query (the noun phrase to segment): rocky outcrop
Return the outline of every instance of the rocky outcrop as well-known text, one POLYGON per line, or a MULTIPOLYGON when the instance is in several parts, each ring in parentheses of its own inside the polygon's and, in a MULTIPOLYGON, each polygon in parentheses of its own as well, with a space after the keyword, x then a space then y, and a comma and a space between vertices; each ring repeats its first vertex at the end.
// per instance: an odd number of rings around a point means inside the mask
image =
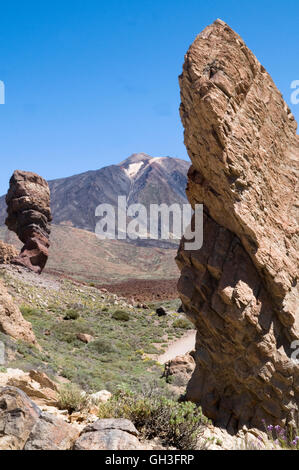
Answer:
POLYGON ((13 386, 21 390, 39 406, 58 406, 59 399, 58 394, 58 387, 46 374, 40 371, 32 370, 25 372, 19 369, 12 369, 8 368, 5 372, 0 372, 0 386, 13 386))
POLYGON ((24 244, 20 254, 13 261, 13 263, 24 266, 37 273, 41 273, 45 266, 48 258, 49 239, 51 218, 50 201, 50 193, 48 183, 41 177, 34 173, 16 170, 10 180, 10 186, 6 198, 8 216, 5 222, 10 231, 14 231, 24 244))
POLYGON ((82 432, 78 440, 76 441, 74 449, 78 450, 141 450, 142 447, 137 437, 139 434, 132 422, 126 419, 101 419, 86 427, 82 432))
POLYGON ((292 342, 299 338, 298 287, 298 243, 297 182, 299 150, 299 138, 296 134, 297 125, 292 114, 267 72, 237 34, 222 21, 218 20, 197 37, 187 53, 180 81, 181 93, 181 116, 185 131, 185 142, 192 164, 188 174, 187 196, 191 204, 204 203, 204 227, 203 248, 195 251, 186 251, 182 240, 177 259, 181 274, 179 289, 185 310, 197 329, 196 352, 196 368, 187 390, 187 397, 201 404, 205 413, 221 426, 235 430, 243 426, 261 427, 263 419, 272 424, 293 422, 299 408, 299 365, 292 358, 292 342))
POLYGON ((10 336, 15 339, 24 341, 32 344, 38 347, 33 330, 31 324, 24 319, 18 307, 14 303, 12 298, 1 281, 0 282, 0 331, 10 336))
POLYGON ((76 425, 67 423, 64 419, 51 413, 44 412, 21 390, 12 386, 0 387, 0 450, 119 450, 130 450, 143 449, 138 439, 139 434, 132 422, 126 419, 102 419, 86 426, 80 431, 80 427, 76 425))
POLYGON ((190 352, 192 353, 187 353, 181 356, 178 356, 171 360, 165 363, 164 371, 161 377, 165 377, 167 383, 170 384, 171 388, 179 394, 183 395, 195 369, 194 351, 190 352))
POLYGON ((12 245, 6 243, 0 240, 0 264, 9 264, 14 258, 18 256, 18 250, 12 245))
POLYGON ((190 353, 186 353, 185 355, 175 357, 175 358, 167 362, 164 369, 163 376, 167 379, 171 377, 175 377, 179 379, 179 381, 186 382, 189 380, 195 368, 194 355, 194 350, 190 353))
POLYGON ((13 387, 4 387, 0 389, 0 450, 63 450, 70 449, 78 436, 79 432, 77 428, 67 423, 62 419, 47 413, 42 413, 40 409, 30 400, 26 394, 17 388, 13 387))

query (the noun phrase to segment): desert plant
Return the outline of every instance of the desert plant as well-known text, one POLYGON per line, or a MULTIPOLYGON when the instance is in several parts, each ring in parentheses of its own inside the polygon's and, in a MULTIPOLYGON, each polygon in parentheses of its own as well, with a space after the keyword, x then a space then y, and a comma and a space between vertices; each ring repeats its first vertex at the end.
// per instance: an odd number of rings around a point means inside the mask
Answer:
POLYGON ((192 327, 191 322, 184 318, 178 318, 173 322, 173 326, 174 328, 187 329, 191 329, 192 327))
POLYGON ((75 320, 79 318, 80 316, 79 312, 78 311, 73 309, 70 309, 66 311, 64 316, 64 320, 75 320))
POLYGON ((88 344, 88 348, 93 350, 101 354, 116 352, 116 348, 112 341, 102 338, 103 339, 98 339, 88 344))
POLYGON ((112 318, 116 320, 123 321, 129 321, 130 317, 130 315, 126 312, 122 310, 117 310, 112 314, 112 318))
POLYGON ((59 390, 59 397, 58 408, 63 410, 67 409, 69 413, 73 413, 73 412, 82 410, 88 403, 88 398, 86 394, 81 389, 78 385, 72 383, 68 383, 61 386, 59 390))
POLYGON ((132 421, 143 437, 147 439, 158 437, 166 444, 184 450, 189 450, 196 449, 198 444, 198 440, 209 420, 203 416, 201 409, 191 402, 180 402, 164 397, 156 395, 151 392, 147 394, 139 395, 126 391, 119 391, 109 402, 101 404, 99 408, 99 418, 126 418, 132 421))

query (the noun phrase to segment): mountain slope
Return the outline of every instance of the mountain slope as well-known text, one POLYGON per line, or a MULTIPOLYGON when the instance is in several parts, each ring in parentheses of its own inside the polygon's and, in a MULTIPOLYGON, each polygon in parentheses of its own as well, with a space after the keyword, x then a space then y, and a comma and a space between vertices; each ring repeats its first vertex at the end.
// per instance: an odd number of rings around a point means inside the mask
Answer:
MULTIPOLYGON (((87 282, 93 281, 99 284, 108 284, 118 281, 133 279, 142 279, 146 280, 159 279, 177 279, 179 272, 175 262, 176 250, 153 247, 141 247, 118 240, 99 240, 94 233, 67 226, 52 225, 50 240, 51 244, 46 270, 87 282)), ((9 231, 5 226, 0 226, 0 239, 15 246, 20 249, 22 244, 14 233, 9 231)))
MULTIPOLYGON (((127 196, 128 205, 135 203, 141 203, 148 207, 152 203, 160 204, 187 203, 185 192, 189 163, 185 161, 168 157, 153 158, 145 154, 141 153, 133 155, 119 164, 108 166, 99 170, 91 171, 65 178, 49 181, 51 193, 51 204, 54 224, 67 225, 94 232, 96 223, 95 210, 99 204, 108 203, 116 207, 119 196, 127 196)), ((6 213, 5 197, 0 197, 0 225, 4 224, 6 213)))

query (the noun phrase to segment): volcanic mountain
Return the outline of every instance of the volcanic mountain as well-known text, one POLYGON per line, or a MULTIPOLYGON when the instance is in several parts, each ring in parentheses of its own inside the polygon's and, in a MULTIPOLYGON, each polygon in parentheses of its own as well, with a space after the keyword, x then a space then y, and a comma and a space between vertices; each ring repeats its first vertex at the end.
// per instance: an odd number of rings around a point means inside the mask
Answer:
MULTIPOLYGON (((131 156, 117 165, 111 165, 95 171, 88 171, 84 173, 64 178, 48 181, 51 193, 51 205, 53 217, 53 223, 57 225, 66 225, 94 232, 96 224, 95 209, 99 204, 108 203, 116 208, 118 201, 118 196, 126 196, 128 205, 135 203, 141 203, 147 207, 151 204, 159 204, 163 203, 170 205, 174 203, 183 204, 187 203, 185 192, 187 181, 188 162, 183 160, 169 157, 158 157, 154 158, 144 153, 130 155, 131 156)), ((5 196, 0 198, 0 225, 4 224, 6 213, 5 196)))

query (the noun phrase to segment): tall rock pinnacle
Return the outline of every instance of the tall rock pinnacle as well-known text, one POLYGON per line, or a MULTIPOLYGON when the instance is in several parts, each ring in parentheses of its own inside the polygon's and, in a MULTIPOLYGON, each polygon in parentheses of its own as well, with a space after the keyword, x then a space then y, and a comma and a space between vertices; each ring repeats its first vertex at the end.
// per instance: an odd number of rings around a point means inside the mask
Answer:
POLYGON ((197 203, 204 203, 204 241, 202 250, 185 252, 183 240, 176 260, 181 270, 179 290, 186 311, 198 329, 196 345, 196 369, 187 391, 187 396, 203 406, 204 412, 218 423, 234 430, 246 425, 261 427, 263 419, 270 424, 292 422, 299 408, 299 365, 292 355, 295 340, 299 338, 298 282, 298 185, 299 139, 296 121, 268 73, 238 35, 223 21, 217 20, 197 37, 187 53, 180 80, 181 96, 180 114, 185 130, 185 142, 192 164, 188 176, 187 196, 193 206, 197 203))
POLYGON ((37 273, 41 273, 45 266, 48 258, 49 239, 51 218, 50 201, 50 193, 48 183, 41 177, 34 173, 16 170, 10 180, 10 186, 6 198, 8 216, 5 223, 9 229, 15 232, 24 244, 20 254, 12 262, 26 267, 37 273))

